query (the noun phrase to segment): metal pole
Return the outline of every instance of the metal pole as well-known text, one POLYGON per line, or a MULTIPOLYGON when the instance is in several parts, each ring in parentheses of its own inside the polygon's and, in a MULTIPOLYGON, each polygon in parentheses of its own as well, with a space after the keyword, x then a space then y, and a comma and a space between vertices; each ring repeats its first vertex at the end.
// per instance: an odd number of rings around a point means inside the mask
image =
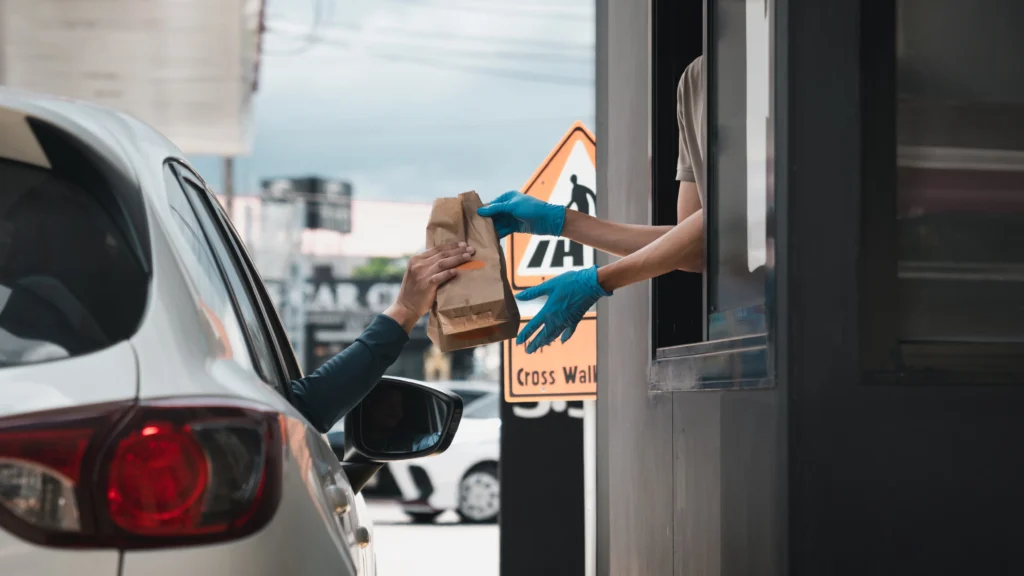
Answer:
POLYGON ((289 257, 290 262, 288 284, 291 298, 290 305, 293 330, 292 343, 300 364, 304 371, 309 369, 306 338, 307 318, 304 293, 306 268, 301 250, 301 239, 305 224, 306 206, 304 201, 300 199, 294 199, 290 202, 293 209, 291 220, 291 227, 289 257))
POLYGON ((234 219, 233 208, 234 184, 233 180, 234 172, 233 157, 227 155, 223 160, 223 189, 225 198, 226 208, 229 218, 234 219))
POLYGON ((596 541, 596 502, 597 486, 596 482, 597 422, 596 400, 588 400, 583 402, 583 463, 584 471, 584 530, 585 576, 596 576, 596 562, 597 558, 596 541))

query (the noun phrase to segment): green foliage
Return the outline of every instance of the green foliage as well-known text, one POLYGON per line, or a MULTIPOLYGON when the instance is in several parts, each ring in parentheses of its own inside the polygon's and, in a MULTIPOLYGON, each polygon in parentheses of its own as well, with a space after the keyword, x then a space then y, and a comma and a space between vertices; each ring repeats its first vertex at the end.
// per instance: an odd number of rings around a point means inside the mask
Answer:
POLYGON ((368 262, 358 267, 353 270, 353 277, 357 279, 366 279, 389 278, 402 277, 404 274, 405 266, 403 261, 385 257, 371 257, 368 262))

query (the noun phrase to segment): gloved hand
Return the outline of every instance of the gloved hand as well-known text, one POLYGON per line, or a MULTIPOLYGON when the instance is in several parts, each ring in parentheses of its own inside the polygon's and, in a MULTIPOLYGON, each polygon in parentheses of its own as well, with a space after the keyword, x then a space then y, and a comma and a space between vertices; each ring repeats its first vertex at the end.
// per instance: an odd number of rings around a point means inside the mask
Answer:
POLYGON ((613 295, 600 286, 597 279, 597 266, 586 269, 564 273, 541 284, 523 291, 516 296, 518 300, 528 301, 542 295, 547 295, 548 299, 538 314, 528 322, 518 335, 516 342, 521 345, 543 325, 543 330, 527 345, 527 353, 530 354, 552 342, 560 335, 563 343, 570 339, 583 316, 601 297, 613 295))
POLYGON ((489 204, 478 209, 478 215, 493 219, 499 239, 515 232, 539 235, 560 236, 563 228, 565 217, 565 207, 547 203, 515 191, 511 191, 503 194, 489 204))

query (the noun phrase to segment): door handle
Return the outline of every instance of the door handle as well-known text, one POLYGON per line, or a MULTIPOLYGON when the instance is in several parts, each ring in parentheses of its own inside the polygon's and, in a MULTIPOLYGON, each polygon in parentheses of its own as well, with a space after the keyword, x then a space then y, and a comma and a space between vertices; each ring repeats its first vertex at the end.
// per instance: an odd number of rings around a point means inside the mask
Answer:
POLYGON ((332 506, 336 514, 341 515, 346 514, 351 509, 351 502, 346 491, 342 487, 335 484, 327 487, 325 491, 328 503, 332 506))
POLYGON ((370 543, 371 538, 370 534, 369 529, 364 526, 359 526, 356 530, 355 534, 357 542, 361 548, 366 548, 370 543))

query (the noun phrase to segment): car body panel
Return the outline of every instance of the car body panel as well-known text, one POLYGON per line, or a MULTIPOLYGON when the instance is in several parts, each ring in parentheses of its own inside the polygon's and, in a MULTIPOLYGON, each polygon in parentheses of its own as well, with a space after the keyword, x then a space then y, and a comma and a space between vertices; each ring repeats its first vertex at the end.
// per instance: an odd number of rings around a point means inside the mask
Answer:
POLYGON ((84 405, 131 400, 137 396, 137 363, 133 348, 129 343, 124 342, 91 354, 41 363, 0 368, 0 418, 20 414, 84 405), (83 378, 82 374, 92 374, 103 373, 103 379, 83 378))
POLYGON ((56 574, 73 574, 77 576, 118 576, 121 554, 118 550, 61 550, 36 545, 20 539, 0 529, 0 574, 7 576, 34 576, 56 574))
MULTIPOLYGON (((373 576, 375 568, 372 542, 364 549, 356 540, 356 529, 373 526, 326 440, 279 392, 231 360, 219 357, 198 293, 183 265, 179 245, 169 231, 174 226, 165 188, 164 164, 169 158, 188 166, 181 151, 151 127, 122 113, 89 104, 0 88, 0 120, 20 128, 21 115, 39 118, 76 136, 138 185, 144 207, 147 241, 152 265, 149 297, 139 328, 131 339, 96 353, 71 359, 0 369, 0 386, 16 392, 0 395, 0 415, 117 400, 199 397, 243 399, 284 415, 282 493, 279 507, 267 526, 247 538, 211 545, 126 552, 121 573, 131 575, 244 573, 249 575, 322 574, 373 576), (326 497, 327 486, 339 486, 353 505, 341 515, 326 497)), ((30 546, 0 529, 0 574, 22 574, 27 566, 32 573, 116 574, 121 555, 115 550, 67 550, 30 546)), ((45 162, 29 145, 22 157, 45 162)), ((22 145, 24 141, 6 142, 0 152, 22 145)), ((292 354, 290 344, 280 352, 292 354)))

